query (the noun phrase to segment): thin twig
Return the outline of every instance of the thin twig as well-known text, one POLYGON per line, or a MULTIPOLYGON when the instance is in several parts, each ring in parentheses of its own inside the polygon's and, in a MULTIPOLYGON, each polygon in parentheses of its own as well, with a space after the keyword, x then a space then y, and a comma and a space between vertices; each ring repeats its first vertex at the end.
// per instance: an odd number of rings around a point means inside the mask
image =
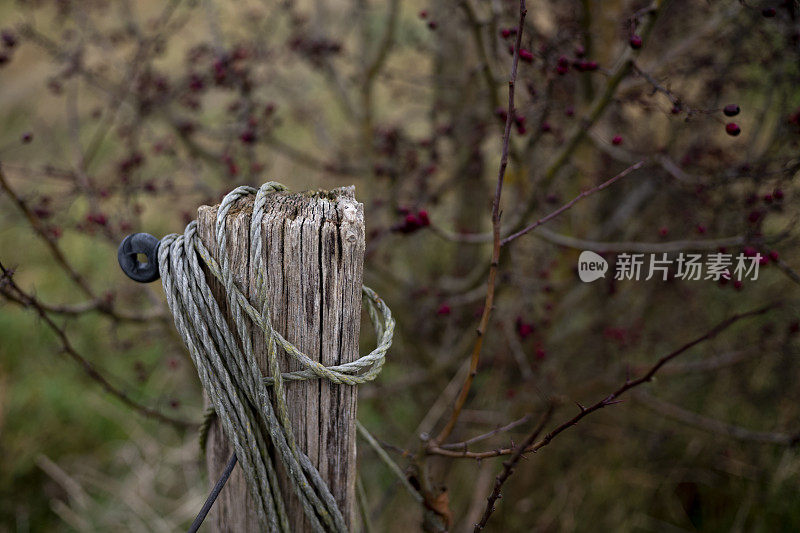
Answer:
POLYGON ((527 423, 531 419, 531 415, 528 414, 523 417, 501 427, 496 428, 488 432, 471 438, 463 442, 446 444, 441 446, 442 449, 462 449, 466 450, 469 445, 489 438, 500 433, 506 432, 519 426, 527 423))
POLYGON ((539 228, 535 235, 547 241, 557 245, 579 250, 591 250, 599 253, 608 252, 623 252, 662 253, 701 250, 716 250, 722 247, 734 247, 744 245, 747 241, 746 237, 738 236, 717 239, 697 240, 681 240, 662 242, 639 242, 635 241, 617 242, 609 242, 593 241, 560 234, 544 228, 539 228))
POLYGON ((515 113, 514 100, 516 79, 525 18, 527 13, 525 0, 520 0, 519 7, 519 23, 508 86, 508 108, 502 144, 502 152, 492 210, 493 249, 487 284, 487 293, 481 318, 477 331, 477 338, 470 357, 470 368, 454 407, 450 418, 445 426, 433 441, 440 444, 450 435, 458 419, 469 392, 476 373, 484 336, 487 329, 493 305, 496 275, 499 263, 501 244, 500 204, 505 174, 508 161, 510 135, 515 113))
POLYGON ((196 428, 198 424, 164 414, 157 410, 141 404, 131 398, 125 392, 114 385, 96 369, 92 363, 75 349, 63 329, 56 324, 36 298, 24 292, 16 283, 13 278, 12 272, 0 263, 0 271, 3 275, 0 279, 0 292, 10 301, 22 306, 34 309, 39 316, 58 338, 61 343, 63 351, 82 368, 86 375, 100 385, 106 392, 119 399, 123 404, 146 417, 181 428, 196 428))
POLYGON ((474 532, 476 533, 484 528, 495 509, 495 503, 501 496, 501 490, 503 485, 506 481, 514 472, 514 468, 526 451, 527 448, 536 440, 546 424, 552 416, 553 408, 551 404, 531 434, 518 446, 513 454, 508 460, 503 463, 503 470, 496 478, 492 492, 487 499, 487 503, 481 519, 474 527, 474 532))
POLYGON ((643 392, 639 391, 634 394, 634 398, 647 408, 664 416, 704 431, 734 438, 738 440, 754 442, 764 444, 773 444, 785 446, 796 446, 800 441, 800 432, 789 433, 755 431, 692 412, 643 392))
POLYGON ((615 176, 597 186, 582 192, 572 200, 553 212, 522 229, 508 236, 501 241, 501 246, 505 246, 517 238, 527 233, 551 220, 572 207, 576 203, 585 198, 608 187, 623 177, 640 168, 645 164, 644 159, 627 168, 615 176))
MULTIPOLYGON (((619 403, 619 398, 629 390, 652 380, 656 373, 670 361, 699 344, 715 337, 740 320, 764 314, 778 307, 781 303, 776 303, 754 310, 734 315, 718 324, 706 333, 689 342, 658 360, 647 372, 637 379, 625 381, 623 385, 605 397, 589 407, 585 407, 579 404, 579 413, 561 424, 548 433, 543 439, 526 448, 525 452, 534 452, 548 445, 553 439, 566 430, 575 425, 586 416, 607 406, 619 403)), ((426 450, 427 454, 459 458, 483 459, 515 453, 515 448, 503 448, 481 452, 463 452, 444 449, 439 446, 429 446, 426 450)))
POLYGON ((360 422, 356 421, 356 426, 359 434, 373 449, 379 457, 395 475, 404 487, 417 502, 421 503, 423 499, 421 494, 416 490, 413 487, 398 465, 393 461, 377 441, 366 429, 360 422))
MULTIPOLYGON (((0 187, 21 211, 34 231, 41 239, 50 251, 56 261, 83 293, 87 295, 90 299, 87 310, 96 310, 116 320, 138 322, 145 322, 154 318, 164 318, 164 314, 150 314, 144 315, 123 313, 115 310, 108 300, 97 296, 84 278, 70 263, 54 238, 48 234, 46 229, 24 200, 12 189, 3 170, 0 165, 0 187)), ((63 312, 67 314, 73 314, 68 307, 61 308, 53 307, 53 312, 63 312)))
MULTIPOLYGON (((644 160, 640 160, 613 177, 609 179, 597 186, 582 192, 576 197, 566 204, 544 217, 516 232, 505 236, 501 240, 501 246, 550 221, 569 209, 576 203, 585 198, 608 187, 620 179, 643 166, 647 162, 644 160)), ((474 244, 479 244, 488 242, 493 240, 493 233, 451 233, 441 228, 434 224, 431 227, 435 234, 447 240, 463 243, 474 244)))

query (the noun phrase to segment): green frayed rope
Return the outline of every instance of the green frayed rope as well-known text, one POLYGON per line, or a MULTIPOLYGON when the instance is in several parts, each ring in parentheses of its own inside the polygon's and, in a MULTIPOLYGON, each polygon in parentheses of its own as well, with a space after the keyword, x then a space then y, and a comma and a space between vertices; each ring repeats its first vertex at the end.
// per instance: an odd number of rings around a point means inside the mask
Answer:
POLYGON ((273 462, 267 451, 270 443, 281 461, 314 531, 346 532, 347 528, 342 515, 328 487, 308 458, 296 445, 288 415, 283 384, 287 380, 326 379, 337 384, 355 385, 373 380, 380 371, 392 341, 395 323, 386 304, 367 286, 362 287, 368 311, 374 324, 378 342, 375 350, 353 362, 327 367, 305 355, 272 328, 266 295, 267 287, 262 255, 262 226, 268 194, 287 190, 281 183, 269 182, 258 188, 242 186, 227 194, 220 204, 215 221, 215 235, 218 248, 218 260, 210 254, 197 235, 197 221, 190 222, 183 235, 171 234, 161 240, 158 253, 160 273, 168 304, 179 332, 190 353, 210 402, 240 461, 262 529, 289 532, 289 523, 273 462), (258 264, 255 297, 252 303, 235 282, 229 264, 226 229, 227 215, 234 203, 241 198, 255 194, 250 230, 250 264, 258 264), (248 320, 266 336, 269 376, 265 378, 257 367, 248 320), (207 282, 200 260, 223 286, 236 332, 232 331, 207 282), (277 362, 277 345, 303 366, 304 370, 282 373, 277 362))

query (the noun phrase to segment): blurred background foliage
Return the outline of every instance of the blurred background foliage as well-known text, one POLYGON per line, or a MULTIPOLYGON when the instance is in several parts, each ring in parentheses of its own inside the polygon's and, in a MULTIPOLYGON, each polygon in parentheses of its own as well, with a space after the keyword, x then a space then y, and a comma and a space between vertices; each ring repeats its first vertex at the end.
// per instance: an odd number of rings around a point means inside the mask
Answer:
MULTIPOLYGON (((487 231, 499 160, 518 3, 505 0, 385 1, 356 0, 258 1, 8 0, 1 2, 0 151, 4 189, 0 202, 0 259, 18 285, 37 299, 79 352, 131 398, 172 417, 197 423, 202 417, 202 395, 191 363, 174 332, 159 284, 143 287, 127 280, 116 265, 115 248, 127 232, 179 233, 201 205, 215 203, 234 186, 276 180, 298 190, 355 184, 368 226, 365 281, 389 301, 399 325, 395 343, 381 378, 360 388, 359 418, 411 476, 424 476, 449 499, 453 530, 469 530, 479 518, 502 460, 426 457, 420 440, 442 429, 462 382, 485 292, 490 245, 459 242, 461 234, 487 231), (70 268, 58 263, 53 248, 62 249, 70 268)), ((646 166, 503 249, 495 307, 475 383, 451 441, 463 441, 530 414, 531 420, 474 446, 487 451, 523 440, 548 402, 557 403, 553 424, 574 414, 576 401, 588 405, 733 313, 783 300, 782 308, 740 323, 690 352, 625 401, 591 416, 518 465, 487 528, 493 531, 795 531, 800 529, 797 441, 800 395, 798 376, 797 172, 800 135, 800 23, 797 2, 530 0, 522 47, 510 161, 502 204, 505 229, 533 221, 640 160, 646 166), (609 258, 632 248, 643 251, 758 252, 765 257, 758 280, 741 284, 700 281, 579 282, 574 269, 581 249, 595 249, 609 258), (742 110, 730 118, 722 110, 729 104, 742 110)), ((6 300, 0 308, 0 531, 109 530, 171 531, 187 526, 202 503, 207 488, 195 430, 147 419, 107 394, 64 352, 62 342, 32 308, 6 300)), ((419 530, 423 512, 368 446, 360 444, 359 463, 374 531, 419 530)))

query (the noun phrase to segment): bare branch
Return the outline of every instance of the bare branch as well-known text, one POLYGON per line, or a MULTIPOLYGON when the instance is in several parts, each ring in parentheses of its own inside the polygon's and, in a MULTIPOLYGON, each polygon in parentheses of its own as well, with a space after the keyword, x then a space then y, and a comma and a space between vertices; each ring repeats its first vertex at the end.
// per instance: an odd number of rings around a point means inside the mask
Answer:
POLYGON ((520 0, 519 7, 519 22, 508 87, 508 108, 502 146, 502 152, 492 209, 493 248, 487 284, 487 293, 481 318, 477 331, 477 338, 470 357, 470 368, 454 407, 450 418, 444 428, 434 440, 438 443, 442 442, 450 435, 458 419, 476 374, 484 336, 486 332, 493 305, 494 297, 495 281, 499 263, 501 244, 501 221, 500 204, 505 174, 508 161, 510 136, 515 112, 514 104, 515 86, 525 18, 527 13, 525 0, 520 0))
POLYGON ((180 428, 196 428, 198 424, 164 414, 156 409, 148 407, 134 400, 123 391, 111 383, 107 378, 102 375, 92 363, 75 349, 63 329, 55 323, 35 297, 22 291, 13 278, 12 272, 0 263, 0 271, 3 275, 0 279, 0 292, 9 300, 21 306, 33 309, 44 322, 55 334, 61 343, 64 352, 83 369, 87 376, 100 385, 103 390, 121 401, 126 406, 148 418, 180 428))

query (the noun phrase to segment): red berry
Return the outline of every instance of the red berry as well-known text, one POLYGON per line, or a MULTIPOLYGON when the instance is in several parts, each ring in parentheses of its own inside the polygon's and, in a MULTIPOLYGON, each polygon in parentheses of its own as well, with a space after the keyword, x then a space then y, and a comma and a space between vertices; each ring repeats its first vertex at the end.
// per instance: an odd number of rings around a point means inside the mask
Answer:
POLYGON ((777 262, 779 258, 779 254, 777 251, 773 250, 769 252, 769 258, 773 261, 777 262))
POLYGON ((576 56, 576 57, 581 58, 585 56, 586 51, 583 45, 577 45, 574 52, 576 56))
POLYGON ((547 133, 551 131, 552 127, 549 122, 546 121, 542 122, 542 123, 540 128, 543 133, 547 133))
POLYGON ((659 230, 659 235, 663 237, 667 236, 668 234, 668 228, 664 227, 661 227, 659 230))
POLYGON ((568 117, 573 117, 574 115, 574 108, 570 106, 565 109, 565 115, 568 117))
POLYGON ((742 253, 747 257, 754 257, 757 253, 756 249, 752 247, 748 246, 743 248, 742 253))
POLYGON ((532 62, 534 58, 532 53, 529 50, 525 49, 520 49, 519 54, 519 58, 524 61, 528 63, 532 62))
POLYGON ((256 139, 256 134, 252 129, 248 128, 240 134, 240 140, 245 144, 253 144, 256 139))
POLYGON ((743 286, 743 285, 742 281, 738 280, 735 280, 733 283, 733 287, 737 290, 741 290, 743 286))
POLYGON ((429 217, 427 211, 424 210, 420 210, 417 215, 419 222, 421 226, 429 226, 430 222, 429 217))
POLYGON ((573 63, 574 68, 580 72, 592 71, 597 69, 597 63, 593 61, 580 60, 573 63))
POLYGON ((107 218, 105 214, 101 213, 91 213, 86 216, 87 221, 91 222, 98 225, 105 226, 107 223, 107 218))
POLYGON ((52 211, 46 207, 42 205, 33 208, 33 212, 35 216, 41 219, 46 219, 52 216, 52 211))
POLYGON ((778 188, 776 188, 773 192, 773 197, 777 200, 782 200, 784 196, 782 189, 778 188))
POLYGON ((696 227, 696 231, 700 234, 705 234, 707 229, 703 224, 698 224, 696 227))
POLYGON ((438 27, 438 23, 435 21, 429 21, 427 25, 430 30, 434 30, 438 27))
POLYGON ((616 146, 621 145, 623 141, 623 139, 621 136, 617 135, 612 138, 612 144, 616 146))
POLYGON ((2 38, 3 43, 7 48, 11 48, 15 47, 17 43, 17 39, 15 34, 10 30, 3 30, 0 34, 0 38, 2 38))
POLYGON ((546 358, 546 351, 541 346, 537 346, 536 348, 535 357, 538 360, 542 360, 546 358))
POLYGON ((769 257, 762 255, 759 254, 759 265, 764 266, 768 265, 769 263, 769 257))
POLYGON ((426 19, 428 15, 428 14, 427 10, 421 10, 419 13, 419 17, 422 19, 426 19))
POLYGON ((523 321, 521 317, 517 317, 516 324, 516 330, 519 337, 523 340, 529 336, 534 333, 534 327, 533 323, 528 323, 523 321))
POLYGON ((739 126, 735 123, 731 122, 726 125, 725 129, 727 134, 731 136, 738 136, 741 132, 741 130, 739 126))
POLYGON ((26 144, 30 143, 33 139, 33 134, 30 132, 25 132, 21 137, 21 142, 25 144, 26 144))
POLYGON ((637 35, 632 35, 629 41, 630 46, 634 49, 640 49, 642 46, 643 42, 641 37, 637 35))
POLYGON ((730 117, 735 116, 739 114, 740 110, 739 106, 735 104, 729 104, 724 107, 723 110, 724 115, 730 117))
POLYGON ((500 30, 500 36, 506 39, 517 33, 517 29, 515 28, 504 28, 500 30))
POLYGON ((773 202, 773 195, 768 193, 769 194, 764 195, 763 199, 765 203, 770 204, 773 202))
POLYGON ((451 311, 451 309, 449 305, 445 303, 442 303, 437 310, 437 315, 441 316, 445 316, 450 315, 451 311))
POLYGON ((775 8, 769 7, 771 8, 764 8, 762 11, 762 16, 766 17, 767 18, 771 18, 776 16, 776 12, 775 8))

